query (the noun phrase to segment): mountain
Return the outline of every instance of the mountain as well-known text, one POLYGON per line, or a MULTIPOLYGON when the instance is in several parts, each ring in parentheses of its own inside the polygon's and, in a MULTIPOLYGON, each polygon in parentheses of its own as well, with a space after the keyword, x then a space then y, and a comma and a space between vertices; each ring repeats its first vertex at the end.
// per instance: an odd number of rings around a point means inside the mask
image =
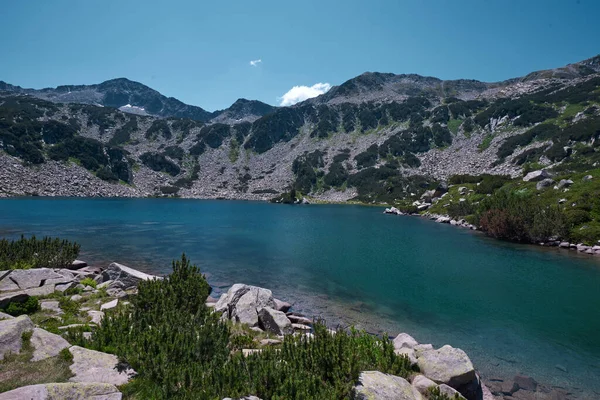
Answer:
POLYGON ((241 122, 253 122, 263 116, 273 112, 278 108, 256 100, 249 100, 240 98, 227 109, 214 112, 210 122, 217 123, 226 123, 233 124, 241 122))
MULTIPOLYGON (((287 107, 273 107, 260 102, 240 99, 227 109, 211 113, 163 96, 141 84, 121 79, 88 86, 63 86, 53 89, 31 90, 0 82, 0 196, 29 194, 50 195, 154 196, 171 195, 196 198, 232 198, 293 201, 293 197, 307 196, 320 200, 394 204, 408 211, 425 210, 467 218, 479 218, 495 196, 504 190, 527 199, 527 207, 537 206, 527 215, 550 215, 542 208, 561 203, 570 237, 587 242, 600 239, 600 195, 600 55, 584 61, 496 83, 488 83, 471 80, 443 80, 411 74, 393 74, 369 72, 349 80, 318 97, 287 107), (523 182, 522 175, 540 169, 551 190, 536 189, 536 182, 523 182), (443 201, 437 188, 455 182, 443 201), (561 180, 574 182, 570 190, 565 184, 556 190, 561 180)), ((551 229, 539 238, 564 236, 551 229)), ((526 215, 520 215, 511 221, 530 221, 526 215)), ((517 204, 520 200, 502 203, 496 204, 517 204)), ((513 226, 505 221, 498 226, 513 226)))

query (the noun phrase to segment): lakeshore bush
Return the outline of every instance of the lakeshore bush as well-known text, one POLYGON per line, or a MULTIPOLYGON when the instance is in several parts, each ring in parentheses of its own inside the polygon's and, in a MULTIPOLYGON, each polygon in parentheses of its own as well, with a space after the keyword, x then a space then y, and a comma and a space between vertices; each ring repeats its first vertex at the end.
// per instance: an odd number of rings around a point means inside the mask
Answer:
POLYGON ((139 284, 138 295, 131 299, 131 304, 109 311, 89 342, 80 333, 72 333, 71 342, 118 355, 122 363, 130 365, 139 373, 133 381, 123 388, 124 394, 147 399, 212 399, 253 395, 266 399, 348 399, 361 371, 375 370, 406 377, 412 372, 408 358, 395 355, 393 343, 386 337, 380 338, 355 330, 330 332, 323 322, 316 321, 313 338, 303 335, 286 337, 279 348, 266 347, 260 352, 245 357, 237 350, 248 345, 251 338, 232 333, 227 322, 222 322, 217 314, 204 305, 210 288, 200 270, 183 255, 181 259, 173 262, 173 272, 162 280, 144 281, 139 284))
POLYGON ((21 239, 12 241, 5 239, 0 240, 0 270, 39 268, 45 267, 52 268, 61 268, 71 264, 75 260, 79 253, 80 248, 79 244, 57 238, 45 237, 42 239, 38 239, 34 236, 28 238, 21 236, 21 239))

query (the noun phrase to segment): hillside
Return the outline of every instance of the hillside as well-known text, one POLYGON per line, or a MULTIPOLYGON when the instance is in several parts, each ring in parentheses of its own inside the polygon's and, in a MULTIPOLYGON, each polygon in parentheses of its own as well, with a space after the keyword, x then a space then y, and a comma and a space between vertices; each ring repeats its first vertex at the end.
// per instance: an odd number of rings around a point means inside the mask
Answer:
MULTIPOLYGON (((263 103, 241 99, 228 109, 212 113, 163 96, 142 84, 121 79, 88 86, 64 86, 54 89, 31 90, 0 83, 0 195, 139 196, 174 195, 195 198, 235 198, 265 200, 288 193, 292 187, 299 198, 303 195, 322 200, 396 204, 408 208, 441 181, 477 183, 473 178, 458 178, 454 175, 499 175, 485 196, 506 185, 517 185, 524 173, 544 168, 556 179, 598 174, 600 126, 600 55, 585 61, 497 83, 487 83, 470 80, 443 81, 429 76, 365 73, 331 89, 328 93, 289 107, 274 108, 263 103), (138 114, 121 111, 126 104, 138 108, 138 114), (139 115, 140 107, 149 115, 139 115)), ((592 200, 569 230, 592 226, 595 233, 580 238, 588 242, 600 236, 599 207, 592 200)), ((556 189, 543 196, 548 204, 572 195, 556 189)), ((538 190, 515 186, 515 190, 527 190, 539 198, 538 190)), ((467 208, 456 215, 466 217, 476 212, 467 208)), ((591 189, 583 186, 577 192, 593 196, 591 189)), ((565 199, 562 204, 582 203, 579 198, 565 199)), ((436 203, 432 209, 451 207, 451 203, 436 203)), ((473 198, 476 207, 482 198, 473 198)))

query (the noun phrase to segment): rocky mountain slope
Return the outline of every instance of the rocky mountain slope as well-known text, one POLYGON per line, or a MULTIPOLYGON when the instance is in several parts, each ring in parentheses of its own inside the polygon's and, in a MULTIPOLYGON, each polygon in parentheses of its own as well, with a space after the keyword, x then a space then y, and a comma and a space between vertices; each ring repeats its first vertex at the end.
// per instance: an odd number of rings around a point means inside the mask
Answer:
POLYGON ((229 109, 211 113, 164 96, 139 83, 118 79, 91 86, 62 86, 55 89, 31 90, 0 83, 0 195, 139 196, 170 195, 199 198, 269 199, 292 189, 317 199, 341 201, 355 199, 366 202, 393 202, 416 199, 430 186, 453 175, 486 173, 516 177, 534 168, 592 169, 597 165, 600 122, 600 56, 578 63, 498 83, 486 83, 470 80, 447 81, 416 75, 365 73, 316 98, 288 107, 275 108, 259 102, 240 99, 229 109), (127 113, 115 108, 127 105, 144 109, 148 115, 127 113))

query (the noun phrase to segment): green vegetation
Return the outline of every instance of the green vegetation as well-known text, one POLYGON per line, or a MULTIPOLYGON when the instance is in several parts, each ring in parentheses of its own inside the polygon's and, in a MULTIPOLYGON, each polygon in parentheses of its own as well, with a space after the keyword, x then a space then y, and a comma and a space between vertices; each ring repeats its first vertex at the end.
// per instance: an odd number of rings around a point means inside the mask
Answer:
POLYGON ((39 301, 36 296, 32 296, 27 298, 24 302, 11 302, 2 310, 5 312, 13 316, 17 316, 26 314, 29 315, 34 313, 40 309, 39 301))
POLYGON ((362 370, 376 370, 405 377, 412 373, 409 360, 394 353, 393 343, 385 336, 381 339, 356 330, 331 332, 320 322, 315 324, 313 337, 288 335, 279 347, 265 347, 259 352, 244 357, 237 349, 252 347, 252 330, 243 331, 222 321, 204 305, 210 289, 200 271, 183 256, 181 260, 173 261, 173 272, 163 280, 140 282, 137 295, 131 299, 131 304, 107 312, 102 324, 93 334, 90 341, 84 339, 81 333, 74 333, 71 339, 86 347, 117 354, 122 362, 134 368, 138 374, 131 383, 122 388, 126 395, 136 398, 164 399, 168 398, 195 399, 210 399, 251 395, 272 399, 347 399, 362 370))
POLYGON ((85 277, 87 278, 82 279, 80 283, 81 285, 85 286, 89 286, 95 289, 97 286, 97 282, 93 279, 89 277, 85 277))
POLYGON ((458 133, 458 130, 463 121, 460 119, 452 119, 448 121, 447 126, 451 133, 455 135, 458 133))
POLYGON ((129 116, 129 121, 120 128, 115 131, 115 133, 109 142, 109 145, 116 146, 129 143, 131 139, 131 133, 135 132, 138 129, 137 118, 136 116, 129 116))
POLYGON ((59 382, 66 382, 72 375, 69 366, 72 362, 72 356, 68 349, 65 349, 71 358, 62 353, 57 356, 34 362, 30 361, 33 355, 34 349, 30 341, 32 332, 25 332, 22 336, 22 348, 20 354, 7 354, 0 362, 0 394, 20 387, 36 384, 59 382))
POLYGON ((294 185, 295 189, 303 193, 309 193, 317 183, 317 179, 323 176, 323 171, 318 169, 324 167, 324 162, 323 158, 325 154, 318 150, 316 150, 310 153, 305 153, 294 160, 292 167, 292 172, 295 174, 296 178, 294 185))
POLYGON ((10 241, 6 239, 0 239, 0 270, 39 268, 45 267, 52 268, 62 268, 71 264, 75 260, 79 253, 80 248, 79 244, 56 238, 45 237, 41 240, 33 236, 29 239, 22 236, 19 240, 10 241))
POLYGON ((168 140, 172 137, 172 133, 167 121, 162 119, 156 119, 145 133, 145 137, 152 140, 156 139, 159 135, 168 140))
POLYGON ((494 137, 492 134, 488 134, 483 138, 482 142, 478 145, 479 150, 482 151, 483 151, 489 148, 494 137))
POLYGON ((181 171, 179 166, 165 157, 165 155, 156 153, 146 152, 140 156, 140 159, 144 165, 155 171, 168 173, 170 175, 174 176, 178 175, 181 171))

